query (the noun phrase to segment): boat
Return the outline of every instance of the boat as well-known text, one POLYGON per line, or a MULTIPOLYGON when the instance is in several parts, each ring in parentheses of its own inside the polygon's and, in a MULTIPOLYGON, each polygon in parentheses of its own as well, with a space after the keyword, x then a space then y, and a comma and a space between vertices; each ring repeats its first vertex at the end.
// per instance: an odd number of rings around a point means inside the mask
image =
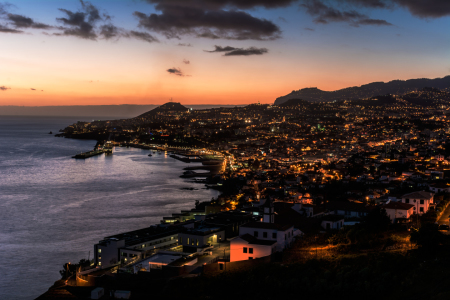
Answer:
POLYGON ((153 156, 151 155, 153 154, 148 154, 149 157, 153 156))
POLYGON ((92 150, 94 151, 90 151, 78 154, 72 157, 72 158, 79 159, 84 159, 98 155, 99 155, 105 152, 102 150, 92 150))
POLYGON ((48 134, 53 134, 51 130, 48 134))

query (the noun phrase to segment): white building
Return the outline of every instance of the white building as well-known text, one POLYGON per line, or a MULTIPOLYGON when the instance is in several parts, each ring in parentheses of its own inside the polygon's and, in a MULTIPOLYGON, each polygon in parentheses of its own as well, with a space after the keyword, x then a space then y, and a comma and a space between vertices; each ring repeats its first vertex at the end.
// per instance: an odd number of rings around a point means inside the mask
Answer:
POLYGON ((234 261, 241 260, 246 260, 269 255, 274 252, 282 251, 287 247, 291 245, 294 239, 294 233, 298 233, 300 231, 295 231, 293 225, 285 224, 279 224, 274 222, 274 209, 272 201, 269 199, 264 203, 263 208, 262 222, 251 222, 240 226, 239 231, 239 237, 231 241, 230 246, 230 260, 234 261), (252 251, 254 253, 249 253, 248 251, 252 251), (255 254, 253 256, 249 254, 255 254))
POLYGON ((422 191, 418 191, 418 192, 409 193, 402 196, 402 203, 411 204, 414 206, 413 209, 414 213, 421 215, 427 212, 431 204, 433 204, 433 198, 434 194, 429 192, 422 191))
POLYGON ((401 220, 407 220, 411 217, 410 216, 414 214, 414 205, 400 202, 390 202, 382 206, 386 211, 387 214, 393 223, 394 222, 401 220))
POLYGON ((260 240, 249 234, 245 234, 241 236, 233 239, 230 243, 230 262, 246 260, 269 256, 276 251, 276 245, 278 243, 274 240, 260 240))

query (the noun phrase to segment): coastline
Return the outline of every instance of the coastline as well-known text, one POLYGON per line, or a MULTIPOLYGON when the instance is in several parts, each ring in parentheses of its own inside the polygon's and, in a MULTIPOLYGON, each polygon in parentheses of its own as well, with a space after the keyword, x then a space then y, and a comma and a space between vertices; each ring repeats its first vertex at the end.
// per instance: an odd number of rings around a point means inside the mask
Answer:
POLYGON ((4 229, 0 237, 1 258, 4 263, 0 267, 5 279, 0 284, 0 298, 27 300, 35 298, 46 290, 59 276, 58 272, 64 262, 74 261, 92 254, 92 245, 105 236, 158 223, 163 217, 183 209, 191 209, 197 199, 209 200, 219 194, 216 190, 202 188, 193 180, 186 180, 179 177, 187 165, 164 155, 149 158, 146 151, 139 149, 120 150, 111 156, 100 156, 82 160, 71 159, 76 152, 92 149, 96 141, 68 139, 57 139, 48 133, 51 129, 54 133, 75 118, 7 117, 0 119, 0 136, 5 143, 0 152, 0 167, 4 171, 0 175, 0 187, 2 191, 0 205, 0 226, 4 229), (27 274, 20 276, 20 281, 29 287, 24 290, 17 290, 18 274, 16 268, 27 268, 27 274), (7 253, 13 253, 22 259, 14 262, 7 259, 7 253), (180 188, 196 188, 193 192, 180 188))

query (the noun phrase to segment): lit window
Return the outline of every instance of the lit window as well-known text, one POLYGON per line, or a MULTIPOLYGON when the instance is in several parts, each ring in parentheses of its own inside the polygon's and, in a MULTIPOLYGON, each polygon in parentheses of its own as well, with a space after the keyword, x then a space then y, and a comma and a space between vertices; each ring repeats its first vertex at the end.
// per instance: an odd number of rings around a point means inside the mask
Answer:
POLYGON ((98 262, 98 265, 101 266, 101 262, 98 262))
POLYGON ((187 243, 189 246, 189 238, 187 238, 187 243))
POLYGON ((98 253, 101 253, 101 249, 98 249, 98 253))

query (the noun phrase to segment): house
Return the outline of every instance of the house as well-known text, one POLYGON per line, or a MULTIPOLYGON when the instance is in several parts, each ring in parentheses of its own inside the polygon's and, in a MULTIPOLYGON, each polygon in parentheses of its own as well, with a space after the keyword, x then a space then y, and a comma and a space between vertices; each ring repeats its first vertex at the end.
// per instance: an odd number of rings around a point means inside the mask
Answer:
MULTIPOLYGON (((243 241, 249 242, 247 237, 242 238, 242 236, 250 235, 255 239, 264 241, 274 248, 274 251, 283 251, 286 247, 290 246, 294 239, 294 235, 300 233, 294 230, 294 226, 290 224, 275 223, 275 212, 273 203, 271 199, 267 199, 263 205, 263 212, 261 222, 251 222, 240 226, 239 231, 239 246, 246 243, 243 241)), ((231 244, 230 251, 230 256, 239 257, 244 257, 239 253, 244 249, 238 248, 235 249, 231 244)), ((264 253, 267 253, 266 249, 264 253)))
POLYGON ((328 215, 324 217, 323 216, 321 223, 322 228, 328 230, 333 229, 337 230, 341 229, 344 225, 344 217, 340 215, 328 215))
POLYGON ((402 203, 411 204, 414 206, 413 211, 414 209, 414 213, 421 214, 423 214, 427 212, 431 204, 433 204, 433 198, 434 194, 429 192, 422 191, 418 191, 418 192, 409 193, 402 196, 402 203))
POLYGON ((256 238, 249 234, 245 234, 230 241, 230 262, 248 260, 268 256, 276 252, 276 240, 264 240, 256 238))
POLYGON ((400 221, 407 220, 411 217, 410 216, 414 214, 414 206, 415 205, 398 202, 391 201, 381 207, 385 209, 387 214, 393 223, 400 221))
POLYGON ((436 183, 434 184, 430 184, 429 187, 430 190, 435 193, 441 193, 439 192, 449 193, 450 191, 450 185, 448 185, 444 183, 436 183))
POLYGON ((366 204, 360 203, 340 201, 333 201, 326 204, 326 209, 330 211, 330 213, 343 216, 348 218, 353 217, 360 218, 366 216, 370 210, 370 208, 365 205, 366 204))

